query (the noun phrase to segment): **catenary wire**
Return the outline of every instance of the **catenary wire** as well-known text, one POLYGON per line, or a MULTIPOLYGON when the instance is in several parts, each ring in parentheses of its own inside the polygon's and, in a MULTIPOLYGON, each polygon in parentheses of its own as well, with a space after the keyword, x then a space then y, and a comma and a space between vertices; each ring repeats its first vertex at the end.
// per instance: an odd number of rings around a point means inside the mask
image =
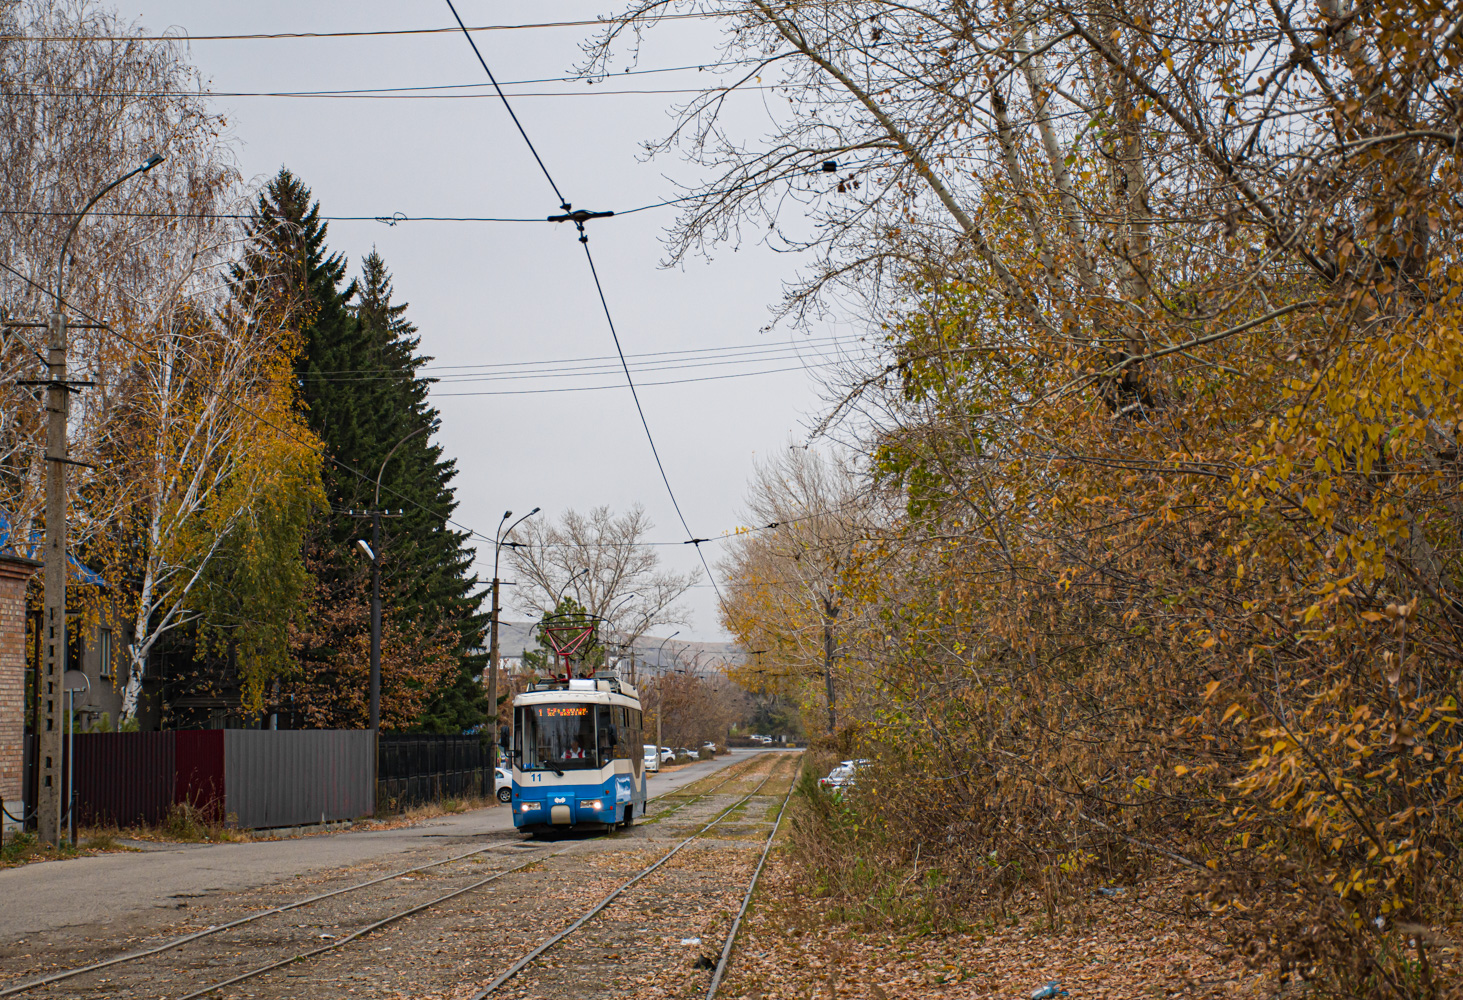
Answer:
MULTIPOLYGON (((690 529, 668 477, 638 395, 597 271, 582 221, 576 221, 584 251, 601 305, 605 316, 640 419, 663 482, 679 519, 720 598, 720 589, 695 533, 690 529)), ((478 47, 475 40, 458 13, 452 0, 445 0, 474 54, 484 69, 518 130, 561 204, 566 216, 571 210, 571 205, 564 197, 516 115, 478 47)))
POLYGON ((544 162, 513 109, 504 92, 478 48, 469 30, 461 18, 451 0, 447 0, 448 6, 459 26, 471 45, 472 49, 503 105, 556 196, 565 212, 570 211, 570 205, 563 196, 544 162))

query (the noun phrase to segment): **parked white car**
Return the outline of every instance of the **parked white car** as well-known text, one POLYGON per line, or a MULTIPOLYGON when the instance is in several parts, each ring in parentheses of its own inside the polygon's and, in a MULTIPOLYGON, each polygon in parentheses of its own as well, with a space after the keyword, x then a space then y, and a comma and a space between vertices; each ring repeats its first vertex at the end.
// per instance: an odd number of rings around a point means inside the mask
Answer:
POLYGON ((844 761, 830 771, 829 775, 819 780, 819 785, 827 790, 836 792, 855 787, 858 771, 872 762, 866 759, 844 761))
POLYGON ((659 772, 661 764, 661 757, 655 745, 648 744, 643 746, 643 758, 644 768, 648 771, 655 772, 659 772))
POLYGON ((674 764, 676 755, 672 749, 667 747, 660 747, 661 764, 674 764))
POLYGON ((506 768, 498 767, 495 771, 495 793, 498 801, 507 803, 512 801, 512 779, 511 774, 506 768))

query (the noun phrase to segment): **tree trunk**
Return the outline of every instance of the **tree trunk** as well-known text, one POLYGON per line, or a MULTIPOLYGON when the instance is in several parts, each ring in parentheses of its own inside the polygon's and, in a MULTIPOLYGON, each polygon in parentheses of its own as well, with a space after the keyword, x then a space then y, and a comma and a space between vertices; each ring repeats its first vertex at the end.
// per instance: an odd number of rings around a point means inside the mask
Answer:
POLYGON ((824 670, 829 722, 829 735, 833 734, 837 728, 836 696, 833 672, 833 664, 835 656, 835 645, 833 633, 833 623, 840 611, 825 597, 822 602, 824 611, 823 626, 824 654, 824 670))

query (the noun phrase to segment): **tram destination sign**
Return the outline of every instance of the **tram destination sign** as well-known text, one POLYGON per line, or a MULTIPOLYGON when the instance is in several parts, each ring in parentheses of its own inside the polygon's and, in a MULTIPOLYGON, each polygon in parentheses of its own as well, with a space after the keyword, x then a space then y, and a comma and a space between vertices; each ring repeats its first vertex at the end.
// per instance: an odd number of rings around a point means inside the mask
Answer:
POLYGON ((548 706, 535 706, 536 714, 541 718, 568 718, 589 716, 591 707, 587 705, 548 705, 548 706))

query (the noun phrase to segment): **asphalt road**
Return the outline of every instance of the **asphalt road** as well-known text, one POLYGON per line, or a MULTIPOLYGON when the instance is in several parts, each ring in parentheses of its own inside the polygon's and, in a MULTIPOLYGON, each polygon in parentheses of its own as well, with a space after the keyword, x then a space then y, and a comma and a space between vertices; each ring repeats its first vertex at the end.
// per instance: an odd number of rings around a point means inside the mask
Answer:
MULTIPOLYGON (((401 855, 404 868, 433 859, 424 854, 479 839, 513 837, 511 812, 505 804, 427 821, 405 828, 308 836, 285 840, 227 844, 182 844, 136 853, 119 853, 21 866, 0 872, 0 943, 9 943, 37 933, 84 925, 106 925, 155 908, 176 908, 181 901, 213 893, 244 890, 319 871, 347 867, 401 855)), ((753 754, 777 751, 735 750, 725 756, 650 777, 649 790, 652 800, 753 754)))

